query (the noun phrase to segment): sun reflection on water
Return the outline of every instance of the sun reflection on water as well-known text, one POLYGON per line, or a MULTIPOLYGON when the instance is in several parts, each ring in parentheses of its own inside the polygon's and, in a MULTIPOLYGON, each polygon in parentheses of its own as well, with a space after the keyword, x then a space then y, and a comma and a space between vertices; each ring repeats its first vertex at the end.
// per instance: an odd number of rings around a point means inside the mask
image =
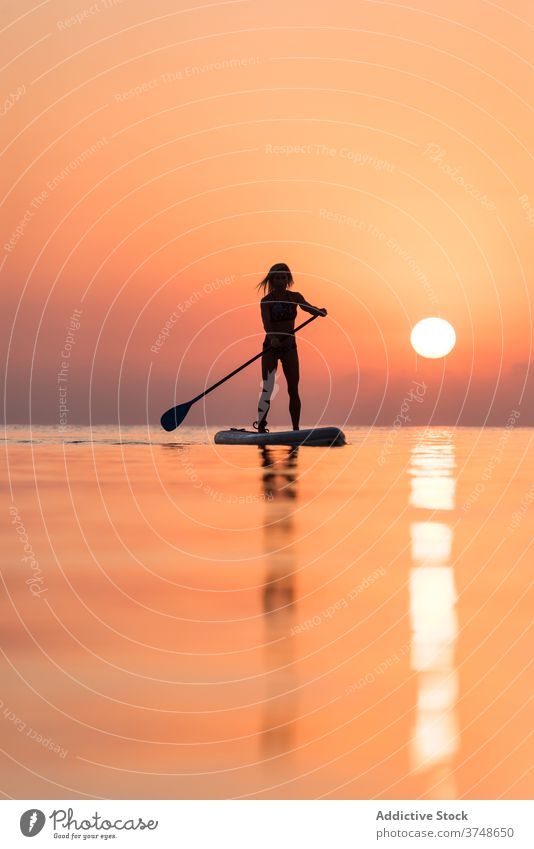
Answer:
POLYGON ((454 758, 458 751, 459 737, 456 704, 458 693, 458 673, 455 666, 455 653, 458 634, 457 595, 454 572, 452 565, 453 530, 446 513, 455 507, 455 460, 452 432, 426 432, 412 448, 409 472, 411 477, 410 505, 427 513, 410 525, 412 567, 410 571, 410 617, 412 634, 411 667, 417 674, 417 700, 415 725, 411 741, 411 760, 414 771, 425 774, 427 795, 433 798, 456 798, 458 794, 454 773, 454 758))

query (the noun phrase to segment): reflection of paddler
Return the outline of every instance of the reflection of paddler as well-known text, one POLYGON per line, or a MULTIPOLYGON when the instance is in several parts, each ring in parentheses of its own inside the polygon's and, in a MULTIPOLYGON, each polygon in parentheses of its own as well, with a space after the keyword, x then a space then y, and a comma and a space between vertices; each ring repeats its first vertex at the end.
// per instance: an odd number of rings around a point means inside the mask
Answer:
POLYGON ((294 599, 293 577, 294 555, 291 547, 293 526, 293 517, 286 503, 295 500, 297 494, 295 489, 296 477, 293 471, 296 465, 298 449, 284 450, 282 454, 267 447, 262 447, 263 485, 265 499, 269 506, 265 529, 268 543, 266 549, 270 556, 269 563, 269 570, 263 594, 265 612, 272 612, 292 603, 294 599))
POLYGON ((298 449, 274 449, 263 447, 261 451, 263 471, 262 479, 266 508, 264 527, 266 544, 267 571, 263 592, 263 606, 266 635, 265 659, 268 690, 266 698, 263 722, 263 743, 268 754, 281 754, 292 747, 292 725, 295 709, 293 655, 289 633, 293 615, 295 554, 292 546, 294 531, 292 512, 297 494, 295 487, 297 478, 295 473, 298 449))

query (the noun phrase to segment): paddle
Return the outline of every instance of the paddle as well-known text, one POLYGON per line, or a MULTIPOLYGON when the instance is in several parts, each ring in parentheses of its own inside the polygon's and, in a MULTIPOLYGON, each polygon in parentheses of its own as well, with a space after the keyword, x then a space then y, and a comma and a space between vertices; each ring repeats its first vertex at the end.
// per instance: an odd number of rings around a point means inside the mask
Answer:
MULTIPOLYGON (((191 400, 171 408, 164 413, 161 418, 161 424, 164 430, 171 431, 178 427, 184 420, 191 407, 191 406, 242 370, 261 357, 265 351, 274 347, 269 345, 256 355, 234 370, 191 400)), ((316 319, 320 314, 319 312, 295 328, 295 333, 316 319)))

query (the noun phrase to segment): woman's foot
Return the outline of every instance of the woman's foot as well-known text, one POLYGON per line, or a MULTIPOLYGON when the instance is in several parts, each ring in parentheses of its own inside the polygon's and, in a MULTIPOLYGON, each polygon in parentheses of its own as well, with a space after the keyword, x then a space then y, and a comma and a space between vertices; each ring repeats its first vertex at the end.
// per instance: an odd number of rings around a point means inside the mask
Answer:
POLYGON ((259 434, 260 433, 267 433, 269 432, 266 426, 268 422, 264 421, 255 421, 253 424, 253 428, 257 430, 259 434))

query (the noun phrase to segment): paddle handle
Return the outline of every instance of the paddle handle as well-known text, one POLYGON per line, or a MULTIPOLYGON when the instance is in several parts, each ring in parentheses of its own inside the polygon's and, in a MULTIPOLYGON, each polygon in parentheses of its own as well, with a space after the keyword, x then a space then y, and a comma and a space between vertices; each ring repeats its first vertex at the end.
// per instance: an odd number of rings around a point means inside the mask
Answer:
MULTIPOLYGON (((251 358, 243 364, 224 377, 190 401, 191 406, 192 405, 225 382, 257 360, 268 350, 273 349, 273 345, 268 345, 259 353, 251 358)), ((319 317, 319 312, 296 327, 292 333, 295 333, 319 317)))

